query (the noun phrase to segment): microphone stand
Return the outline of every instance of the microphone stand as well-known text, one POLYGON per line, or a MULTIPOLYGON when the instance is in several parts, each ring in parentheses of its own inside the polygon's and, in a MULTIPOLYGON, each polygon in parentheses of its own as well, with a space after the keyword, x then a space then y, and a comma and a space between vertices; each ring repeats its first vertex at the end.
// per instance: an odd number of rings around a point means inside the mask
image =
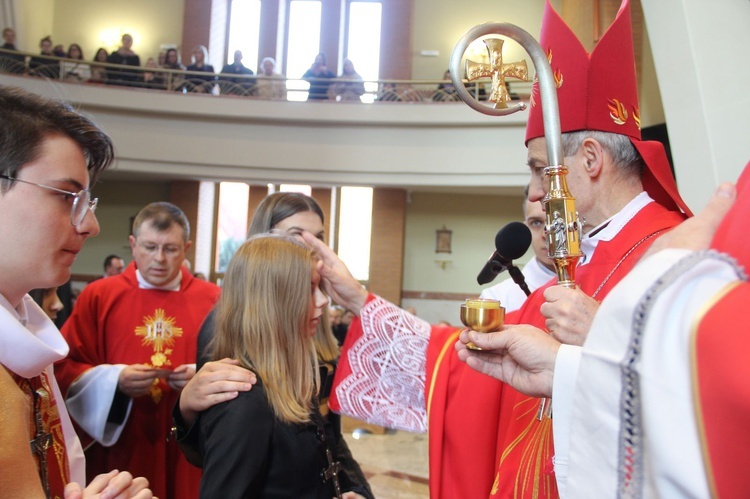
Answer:
POLYGON ((508 269, 509 274, 515 283, 520 287, 527 297, 531 294, 530 290, 520 269, 511 263, 508 269))

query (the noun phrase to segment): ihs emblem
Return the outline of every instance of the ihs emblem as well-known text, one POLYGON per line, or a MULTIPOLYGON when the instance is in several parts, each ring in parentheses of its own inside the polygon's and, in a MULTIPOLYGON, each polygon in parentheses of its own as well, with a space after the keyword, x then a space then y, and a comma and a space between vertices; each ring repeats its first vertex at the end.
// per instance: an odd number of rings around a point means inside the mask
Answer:
MULTIPOLYGON (((144 325, 136 327, 135 331, 135 335, 143 337, 142 345, 152 345, 154 353, 151 357, 151 367, 160 368, 172 364, 168 356, 171 355, 175 339, 182 336, 183 332, 182 328, 176 326, 176 321, 174 317, 166 317, 164 309, 156 309, 154 315, 144 317, 144 325)), ((155 403, 159 402, 163 393, 159 385, 159 379, 157 378, 151 388, 150 393, 155 403)))

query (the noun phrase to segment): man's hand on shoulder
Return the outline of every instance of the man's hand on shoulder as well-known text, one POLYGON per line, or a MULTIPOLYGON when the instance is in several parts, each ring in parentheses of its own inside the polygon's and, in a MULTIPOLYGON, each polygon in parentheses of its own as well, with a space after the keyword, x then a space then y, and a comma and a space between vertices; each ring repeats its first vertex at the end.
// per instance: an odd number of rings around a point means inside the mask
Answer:
POLYGON ((238 361, 226 358, 218 361, 207 362, 183 388, 179 401, 179 409, 184 421, 188 426, 192 425, 199 413, 219 403, 236 398, 241 391, 249 391, 257 381, 256 375, 251 371, 239 365, 238 361))

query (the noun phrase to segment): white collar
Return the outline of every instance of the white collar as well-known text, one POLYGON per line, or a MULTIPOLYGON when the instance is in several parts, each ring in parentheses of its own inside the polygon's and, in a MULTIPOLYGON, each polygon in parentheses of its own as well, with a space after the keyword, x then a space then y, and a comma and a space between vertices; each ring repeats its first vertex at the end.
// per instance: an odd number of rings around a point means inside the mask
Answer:
POLYGON ((581 250, 584 254, 581 264, 588 263, 591 259, 599 242, 612 240, 644 207, 655 201, 644 191, 635 197, 617 213, 597 226, 584 236, 581 242, 581 250))
POLYGON ((39 375, 47 366, 66 357, 69 351, 68 345, 55 325, 29 295, 25 295, 18 307, 14 308, 4 296, 0 295, 0 363, 13 372, 24 378, 31 378, 39 375))
POLYGON ((171 291, 179 291, 180 289, 182 277, 182 269, 180 271, 173 281, 163 286, 157 286, 153 285, 146 281, 138 269, 135 270, 136 276, 138 283, 140 289, 149 289, 171 291))

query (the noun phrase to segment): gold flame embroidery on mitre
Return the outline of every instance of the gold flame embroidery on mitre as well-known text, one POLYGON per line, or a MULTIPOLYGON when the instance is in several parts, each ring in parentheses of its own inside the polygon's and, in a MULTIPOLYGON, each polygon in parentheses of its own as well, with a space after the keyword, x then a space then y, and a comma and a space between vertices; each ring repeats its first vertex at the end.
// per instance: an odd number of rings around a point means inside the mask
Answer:
POLYGON ((615 124, 620 125, 624 125, 627 121, 628 117, 628 113, 623 104, 617 99, 608 99, 608 107, 610 112, 610 116, 615 124))

